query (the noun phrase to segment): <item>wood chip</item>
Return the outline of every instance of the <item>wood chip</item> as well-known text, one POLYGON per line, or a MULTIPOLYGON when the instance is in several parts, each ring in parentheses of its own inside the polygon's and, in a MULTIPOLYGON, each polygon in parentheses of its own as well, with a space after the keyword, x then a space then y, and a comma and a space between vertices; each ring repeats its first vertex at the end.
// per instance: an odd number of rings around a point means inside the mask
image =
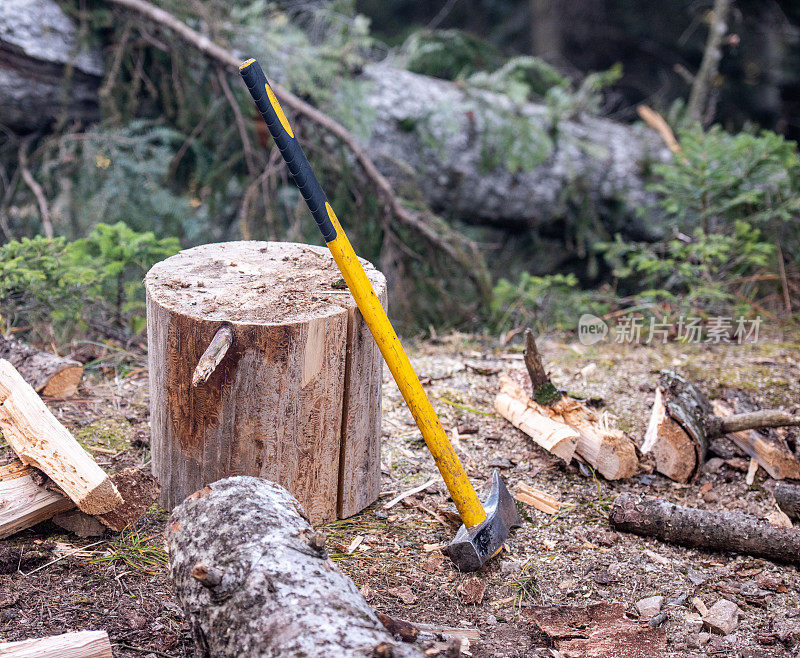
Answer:
POLYGON ((748 468, 745 480, 747 485, 749 486, 753 484, 755 479, 756 473, 759 467, 759 463, 755 458, 751 458, 748 468))
POLYGON ((534 488, 524 483, 517 484, 517 486, 514 498, 522 503, 530 505, 538 510, 551 515, 556 514, 560 508, 560 503, 558 499, 540 490, 534 488))
POLYGON ((353 553, 362 543, 364 540, 364 536, 358 534, 352 541, 348 547, 347 546, 346 552, 348 555, 353 553))
POLYGON ((644 554, 654 561, 662 565, 666 566, 670 565, 670 560, 663 556, 649 549, 644 549, 644 554))
POLYGON ((696 610, 699 612, 702 617, 706 617, 708 614, 708 609, 704 603, 700 598, 696 596, 692 599, 692 603, 696 610))
POLYGON ((771 512, 766 516, 766 520, 773 525, 784 528, 792 528, 793 526, 792 520, 782 511, 779 508, 771 512))

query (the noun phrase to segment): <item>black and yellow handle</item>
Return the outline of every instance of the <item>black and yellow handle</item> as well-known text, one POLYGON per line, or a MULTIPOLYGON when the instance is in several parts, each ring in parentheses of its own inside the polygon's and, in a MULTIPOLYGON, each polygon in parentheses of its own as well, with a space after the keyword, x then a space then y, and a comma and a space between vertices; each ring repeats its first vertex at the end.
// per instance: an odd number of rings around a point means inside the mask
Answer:
POLYGON ((325 240, 410 410, 439 469, 462 519, 467 528, 471 528, 486 520, 486 513, 459 460, 370 282, 305 156, 279 103, 260 66, 253 58, 241 64, 240 72, 269 130, 322 233, 325 240))

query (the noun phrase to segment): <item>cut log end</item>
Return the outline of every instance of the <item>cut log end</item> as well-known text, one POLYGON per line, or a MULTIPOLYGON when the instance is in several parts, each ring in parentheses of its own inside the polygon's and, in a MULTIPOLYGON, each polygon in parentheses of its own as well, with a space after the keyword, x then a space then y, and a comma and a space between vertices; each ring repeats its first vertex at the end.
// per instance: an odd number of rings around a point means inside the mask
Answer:
POLYGON ((45 396, 58 397, 67 397, 72 395, 76 392, 82 377, 83 371, 83 366, 77 363, 73 365, 69 365, 52 375, 41 390, 41 394, 45 396))
POLYGON ((96 487, 88 492, 83 498, 76 502, 79 508, 84 512, 91 515, 101 515, 111 512, 117 508, 123 503, 123 499, 110 479, 105 479, 96 487))

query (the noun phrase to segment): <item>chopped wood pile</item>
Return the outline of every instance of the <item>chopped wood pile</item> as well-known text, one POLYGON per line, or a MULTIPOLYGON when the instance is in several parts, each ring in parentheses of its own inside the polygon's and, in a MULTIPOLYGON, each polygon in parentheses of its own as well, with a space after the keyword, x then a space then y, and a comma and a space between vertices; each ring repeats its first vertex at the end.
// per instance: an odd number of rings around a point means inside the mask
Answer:
POLYGON ((626 434, 614 426, 614 418, 607 412, 600 412, 582 401, 565 395, 554 386, 544 368, 531 331, 527 329, 525 359, 530 381, 524 381, 524 375, 520 371, 504 373, 500 378, 501 388, 495 400, 495 410, 545 449, 568 463, 574 458, 586 463, 609 480, 628 478, 638 471, 639 464, 634 443, 626 434))
POLYGON ((657 471, 677 482, 684 483, 695 480, 709 452, 715 452, 715 440, 728 439, 736 449, 751 459, 751 469, 761 467, 774 479, 800 479, 800 464, 784 438, 785 427, 800 425, 800 415, 780 410, 757 410, 740 393, 728 400, 710 400, 695 384, 673 371, 665 370, 660 375, 647 429, 640 447, 626 434, 615 427, 612 414, 590 407, 586 402, 566 395, 552 383, 543 364, 531 331, 527 329, 524 359, 528 377, 520 370, 507 371, 500 376, 500 389, 495 398, 495 410, 545 450, 569 463, 573 458, 588 465, 609 480, 628 478, 639 472, 641 465, 637 454, 657 471))
POLYGON ((117 532, 139 519, 158 495, 158 487, 151 475, 137 469, 126 469, 112 476, 108 475, 78 443, 66 427, 59 422, 32 387, 9 361, 0 358, 0 432, 19 459, 0 467, 0 538, 5 538, 28 527, 78 508, 69 515, 68 527, 86 527, 85 518, 95 518, 108 528, 117 532))
POLYGON ((716 439, 726 437, 740 450, 775 479, 800 479, 800 463, 788 446, 780 428, 800 424, 800 416, 777 410, 756 410, 741 395, 733 396, 731 400, 711 400, 693 383, 673 371, 665 370, 660 375, 649 422, 640 452, 653 455, 657 471, 678 482, 686 483, 695 479, 716 439))

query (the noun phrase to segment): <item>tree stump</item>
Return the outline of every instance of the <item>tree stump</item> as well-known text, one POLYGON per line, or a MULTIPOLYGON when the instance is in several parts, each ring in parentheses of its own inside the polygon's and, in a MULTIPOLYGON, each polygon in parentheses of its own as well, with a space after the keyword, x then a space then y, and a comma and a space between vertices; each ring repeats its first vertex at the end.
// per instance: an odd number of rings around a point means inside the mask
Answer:
MULTIPOLYGON (((285 486, 301 503, 314 523, 352 515, 378 499, 380 483, 379 440, 382 358, 327 249, 303 244, 252 241, 203 245, 184 251, 154 266, 146 277, 153 471, 162 486, 161 503, 170 510, 193 492, 221 478, 237 475, 260 476, 285 486)), ((379 298, 386 305, 386 279, 368 262, 362 261, 379 298)))

